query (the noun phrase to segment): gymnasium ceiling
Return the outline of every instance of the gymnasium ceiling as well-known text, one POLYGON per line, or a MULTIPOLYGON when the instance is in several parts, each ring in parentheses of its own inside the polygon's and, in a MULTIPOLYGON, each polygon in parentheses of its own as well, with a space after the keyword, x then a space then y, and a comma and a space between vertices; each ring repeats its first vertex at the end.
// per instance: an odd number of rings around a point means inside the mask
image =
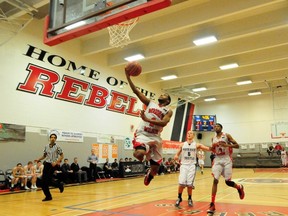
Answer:
MULTIPOLYGON (((117 71, 122 72, 127 62, 122 58, 141 52, 146 58, 140 61, 143 69, 139 82, 144 80, 148 83, 159 86, 165 91, 172 92, 176 94, 183 91, 192 91, 193 88, 206 87, 207 91, 197 92, 201 95, 194 103, 201 103, 205 98, 214 97, 218 100, 248 99, 248 92, 261 91, 264 96, 276 91, 287 93, 288 77, 288 0, 174 0, 172 5, 165 9, 140 17, 139 22, 130 33, 131 43, 123 48, 113 48, 109 46, 109 37, 107 28, 102 30, 76 39, 81 41, 83 55, 93 57, 106 56, 108 66, 117 71), (195 46, 192 40, 211 35, 217 36, 218 41, 207 45, 195 46), (240 67, 227 70, 220 70, 219 66, 236 62, 240 67), (161 76, 175 74, 179 77, 173 80, 162 81, 161 76), (251 80, 252 84, 237 86, 237 81, 251 80)), ((40 0, 28 0, 24 2, 40 9, 36 14, 39 19, 43 18, 43 11, 47 13, 48 1, 40 0)), ((259 95, 252 97, 258 98, 263 96, 259 95)))

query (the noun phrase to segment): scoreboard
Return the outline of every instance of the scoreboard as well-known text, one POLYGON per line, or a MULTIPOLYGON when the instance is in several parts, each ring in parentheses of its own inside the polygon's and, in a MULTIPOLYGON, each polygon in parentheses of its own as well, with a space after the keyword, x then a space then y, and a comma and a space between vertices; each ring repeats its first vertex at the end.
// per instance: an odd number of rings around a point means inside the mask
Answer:
POLYGON ((201 131, 214 132, 214 130, 216 122, 216 115, 193 115, 193 131, 201 131))

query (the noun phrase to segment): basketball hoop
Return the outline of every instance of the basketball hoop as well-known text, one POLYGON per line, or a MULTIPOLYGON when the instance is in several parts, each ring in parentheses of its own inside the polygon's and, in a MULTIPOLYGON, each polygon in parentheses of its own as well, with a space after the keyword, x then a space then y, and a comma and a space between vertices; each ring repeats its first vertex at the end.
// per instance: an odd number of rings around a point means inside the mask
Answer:
POLYGON ((139 17, 138 17, 120 23, 112 26, 109 26, 108 29, 110 37, 110 40, 109 45, 113 47, 121 47, 121 48, 129 44, 130 40, 129 33, 132 29, 137 23, 139 19, 139 17))

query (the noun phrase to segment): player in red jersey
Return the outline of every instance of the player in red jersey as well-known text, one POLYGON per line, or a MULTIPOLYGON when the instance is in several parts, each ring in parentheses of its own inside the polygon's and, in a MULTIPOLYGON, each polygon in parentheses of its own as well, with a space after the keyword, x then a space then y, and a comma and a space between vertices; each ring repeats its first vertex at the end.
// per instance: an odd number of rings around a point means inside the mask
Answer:
POLYGON ((170 104, 171 100, 170 96, 167 94, 162 94, 158 99, 158 104, 148 98, 142 93, 138 90, 132 81, 128 72, 126 74, 127 80, 132 90, 137 96, 143 104, 147 106, 147 109, 141 111, 141 116, 142 120, 139 126, 135 132, 133 143, 134 151, 133 155, 140 161, 143 161, 145 156, 150 163, 150 169, 148 170, 143 183, 147 186, 157 173, 160 165, 162 161, 162 140, 160 136, 163 129, 169 122, 173 114, 172 110, 167 107, 170 104))
POLYGON ((221 175, 225 178, 225 182, 227 186, 236 188, 238 191, 240 199, 244 199, 245 194, 244 193, 244 188, 242 184, 237 184, 231 180, 232 176, 232 148, 239 148, 239 144, 234 140, 230 134, 222 132, 223 126, 217 122, 215 129, 216 134, 212 139, 212 150, 215 154, 215 159, 214 157, 212 168, 213 182, 211 200, 210 206, 207 212, 210 213, 214 213, 216 208, 215 207, 215 202, 217 190, 219 179, 221 175))

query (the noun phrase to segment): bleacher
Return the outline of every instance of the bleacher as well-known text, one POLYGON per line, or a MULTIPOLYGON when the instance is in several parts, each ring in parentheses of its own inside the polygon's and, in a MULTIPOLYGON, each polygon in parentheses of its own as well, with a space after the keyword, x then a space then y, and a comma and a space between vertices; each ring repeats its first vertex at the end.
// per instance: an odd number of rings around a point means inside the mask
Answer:
POLYGON ((281 167, 281 157, 275 153, 274 151, 273 156, 269 156, 263 143, 258 143, 253 145, 247 144, 241 144, 243 145, 245 145, 245 148, 241 147, 240 143, 240 149, 235 150, 232 156, 233 158, 233 167, 238 168, 277 168, 281 167), (253 146, 254 145, 254 148, 249 148, 249 146, 253 146))
POLYGON ((281 167, 281 157, 276 155, 270 156, 263 155, 259 153, 239 153, 234 155, 233 156, 233 167, 244 168, 273 168, 273 167, 277 168, 281 167))

